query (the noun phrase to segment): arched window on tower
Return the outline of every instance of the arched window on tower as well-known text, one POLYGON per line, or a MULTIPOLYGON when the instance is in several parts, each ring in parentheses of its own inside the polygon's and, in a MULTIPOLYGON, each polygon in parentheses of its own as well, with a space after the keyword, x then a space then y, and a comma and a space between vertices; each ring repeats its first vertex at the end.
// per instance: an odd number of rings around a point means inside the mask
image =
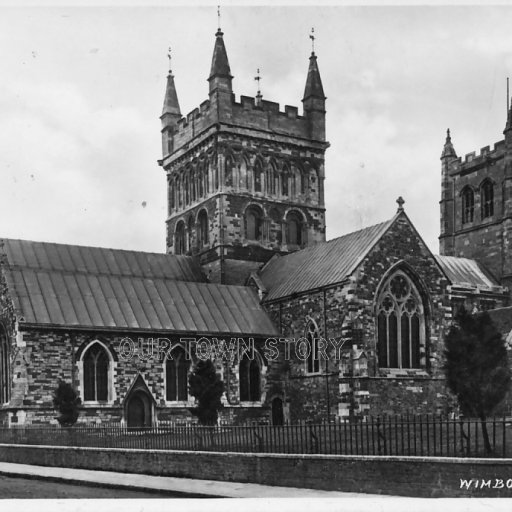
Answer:
POLYGON ((239 364, 239 382, 240 402, 257 402, 261 400, 261 369, 260 364, 257 358, 249 358, 246 353, 239 364))
POLYGON ((177 198, 176 203, 178 208, 182 208, 183 204, 183 200, 182 187, 183 181, 181 177, 178 177, 176 181, 176 196, 177 198))
POLYGON ((289 168, 285 165, 283 168, 281 175, 281 194, 284 196, 288 196, 289 190, 289 179, 290 173, 289 168))
POLYGON ((209 235, 208 216, 206 211, 203 208, 198 215, 198 241, 201 248, 209 243, 209 235))
POLYGON ((261 162, 257 159, 256 162, 254 166, 254 188, 255 192, 262 192, 263 190, 263 170, 261 162))
POLYGON ((251 240, 260 240, 262 236, 262 223, 263 215, 260 209, 255 206, 250 206, 245 213, 245 227, 246 239, 251 240))
POLYGON ((109 397, 108 389, 109 385, 108 380, 109 375, 110 359, 104 347, 100 343, 95 342, 87 349, 82 358, 83 366, 84 401, 108 401, 109 397))
POLYGON ((194 234, 194 229, 195 225, 193 216, 191 214, 188 219, 187 240, 187 245, 186 250, 188 250, 190 254, 193 248, 194 234))
POLYGON ((168 356, 165 363, 166 377, 166 401, 188 401, 188 374, 190 365, 190 361, 186 357, 185 350, 181 347, 175 347, 168 356))
POLYGON ((462 224, 473 222, 474 218, 474 193, 471 187, 466 187, 461 191, 462 209, 462 224))
POLYGON ((226 159, 225 168, 225 183, 226 187, 232 187, 233 185, 234 176, 235 172, 235 166, 233 158, 229 155, 226 159))
POLYGON ((184 184, 185 200, 184 202, 186 207, 189 204, 190 200, 190 187, 189 183, 190 181, 189 176, 190 175, 186 174, 184 180, 184 184))
POLYGON ((380 368, 422 368, 421 349, 425 349, 425 323, 423 303, 419 292, 409 277, 403 271, 397 271, 388 279, 382 288, 377 303, 377 343, 379 363, 380 368))
POLYGON ((196 173, 193 171, 192 170, 190 181, 190 192, 191 202, 194 202, 196 199, 196 173))
POLYGON ((199 168, 197 178, 198 194, 198 198, 202 198, 204 195, 204 182, 205 168, 203 164, 201 164, 199 168))
POLYGON ((169 178, 168 183, 168 189, 169 209, 171 213, 174 210, 175 206, 175 182, 173 178, 169 178))
POLYGON ((174 253, 177 255, 185 254, 186 250, 185 241, 185 225, 182 220, 177 223, 175 233, 175 249, 174 253))
POLYGON ((0 324, 0 404, 4 404, 9 402, 10 396, 10 385, 9 387, 10 379, 10 372, 9 357, 8 340, 6 332, 3 326, 0 324))
POLYGON ((319 346, 318 348, 319 337, 319 333, 318 328, 316 324, 312 319, 306 324, 306 331, 305 335, 308 343, 308 356, 306 360, 306 373, 319 373, 320 371, 319 346))
POLYGON ((492 217, 494 213, 494 190, 493 183, 489 180, 485 180, 480 188, 481 206, 481 219, 492 217))
POLYGON ((301 247, 303 243, 303 239, 302 235, 303 225, 302 220, 300 216, 297 212, 291 212, 287 213, 286 220, 286 241, 287 245, 301 247))

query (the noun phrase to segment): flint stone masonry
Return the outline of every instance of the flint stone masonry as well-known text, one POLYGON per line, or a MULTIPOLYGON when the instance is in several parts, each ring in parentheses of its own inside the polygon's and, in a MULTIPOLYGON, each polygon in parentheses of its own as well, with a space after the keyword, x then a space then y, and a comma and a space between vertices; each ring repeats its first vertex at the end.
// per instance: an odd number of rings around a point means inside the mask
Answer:
POLYGON ((152 475, 251 483, 279 486, 405 496, 424 497, 512 497, 512 459, 473 459, 376 456, 291 455, 271 454, 168 451, 125 449, 112 449, 11 445, 1 444, 0 449, 0 459, 4 462, 145 474, 152 475), (462 479, 472 482, 469 489, 461 483, 462 479))

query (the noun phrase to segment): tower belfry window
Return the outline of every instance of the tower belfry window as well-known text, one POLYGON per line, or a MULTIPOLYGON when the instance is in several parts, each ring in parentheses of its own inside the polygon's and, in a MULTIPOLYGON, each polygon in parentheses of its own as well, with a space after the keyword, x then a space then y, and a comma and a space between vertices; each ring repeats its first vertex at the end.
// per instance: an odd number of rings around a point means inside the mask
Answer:
POLYGON ((481 215, 482 219, 492 217, 494 213, 494 192, 493 185, 491 181, 487 180, 483 184, 481 188, 481 215))
POLYGON ((462 224, 473 222, 474 218, 474 191, 469 187, 465 187, 461 193, 462 205, 462 224))

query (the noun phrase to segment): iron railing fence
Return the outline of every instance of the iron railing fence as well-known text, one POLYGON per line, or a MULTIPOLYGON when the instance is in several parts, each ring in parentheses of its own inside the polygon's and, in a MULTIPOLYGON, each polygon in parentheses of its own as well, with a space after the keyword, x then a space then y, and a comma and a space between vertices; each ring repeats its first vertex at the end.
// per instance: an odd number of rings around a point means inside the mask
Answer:
POLYGON ((279 426, 253 424, 244 426, 222 425, 211 427, 168 423, 146 428, 129 428, 120 424, 94 426, 79 424, 69 428, 62 428, 58 426, 18 426, 0 429, 0 444, 15 444, 115 448, 131 448, 161 450, 189 450, 302 454, 383 455, 412 456, 444 456, 451 457, 486 456, 503 457, 512 456, 512 418, 492 418, 485 421, 492 453, 487 453, 485 449, 482 422, 476 419, 453 419, 429 415, 425 416, 399 416, 369 417, 362 421, 340 420, 335 422, 290 424, 279 426))

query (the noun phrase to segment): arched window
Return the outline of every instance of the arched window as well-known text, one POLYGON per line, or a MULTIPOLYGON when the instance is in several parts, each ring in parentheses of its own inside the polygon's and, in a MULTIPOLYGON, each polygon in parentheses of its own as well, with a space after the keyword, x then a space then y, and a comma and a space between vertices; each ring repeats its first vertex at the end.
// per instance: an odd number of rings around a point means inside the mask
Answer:
POLYGON ((493 185, 491 181, 487 180, 482 184, 480 193, 481 201, 481 219, 492 217, 494 213, 494 194, 493 185))
POLYGON ((269 217, 271 221, 270 230, 270 237, 271 241, 281 244, 282 242, 282 220, 281 216, 276 208, 272 208, 269 213, 269 217))
POLYGON ((175 237, 175 254, 178 255, 185 254, 186 250, 185 243, 185 225, 183 221, 179 221, 176 226, 175 237))
POLYGON ((192 215, 190 215, 188 219, 187 240, 187 249, 188 251, 192 251, 193 246, 194 234, 194 230, 195 224, 194 219, 192 215))
POLYGON ((182 180, 179 176, 176 181, 176 193, 177 199, 176 204, 180 209, 183 205, 182 185, 182 180))
POLYGON ((235 167, 233 159, 230 155, 226 158, 225 169, 225 183, 226 187, 233 187, 234 171, 235 171, 234 167, 235 167))
POLYGON ((8 339, 4 328, 0 324, 0 404, 8 403, 10 398, 9 373, 9 360, 8 339))
POLYGON ((473 222, 474 216, 474 194, 473 190, 469 187, 465 187, 461 193, 462 203, 462 224, 466 223, 473 222))
POLYGON ((245 354, 239 365, 239 371, 240 401, 247 401, 256 402, 261 400, 261 370, 259 362, 257 358, 250 358, 245 354))
POLYGON ((190 200, 190 191, 189 178, 188 174, 186 174, 184 180, 184 185, 185 199, 184 204, 185 202, 185 206, 189 204, 190 200))
POLYGON ((175 183, 174 179, 170 178, 169 177, 168 186, 168 193, 169 207, 170 211, 174 210, 175 206, 175 183))
POLYGON ((188 401, 188 374, 190 365, 190 361, 186 357, 184 349, 180 347, 175 347, 168 356, 165 363, 166 375, 166 401, 188 401))
POLYGON ((263 174, 261 162, 257 160, 254 167, 254 188, 255 192, 262 192, 263 188, 263 174))
POLYGON ((262 220, 263 215, 259 209, 251 205, 246 211, 245 216, 245 226, 246 238, 249 240, 258 240, 261 238, 262 220))
POLYGON ((83 357, 83 372, 84 394, 84 401, 108 401, 108 380, 110 360, 105 349, 101 344, 96 342, 88 348, 83 357))
POLYGON ((286 241, 287 245, 296 246, 302 246, 303 241, 302 238, 302 222, 300 216, 295 212, 290 212, 286 217, 286 241))
POLYGON ((284 196, 288 196, 289 190, 288 184, 289 180, 289 170, 287 166, 284 166, 282 171, 281 180, 281 194, 284 196))
POLYGON ((204 209, 199 212, 198 217, 198 242, 201 247, 209 243, 209 236, 208 217, 207 213, 204 209))
POLYGON ((201 165, 199 170, 198 173, 197 183, 198 187, 198 198, 202 198, 204 194, 204 177, 206 173, 205 170, 204 165, 201 165))
POLYGON ((319 334, 317 324, 311 319, 306 326, 306 331, 305 335, 309 347, 308 352, 308 356, 306 360, 306 373, 320 373, 320 365, 318 345, 319 334))
POLYGON ((419 292, 407 275, 403 272, 397 270, 387 281, 381 291, 377 304, 377 327, 379 364, 381 368, 421 368, 420 348, 425 345, 425 324, 423 304, 419 292))

